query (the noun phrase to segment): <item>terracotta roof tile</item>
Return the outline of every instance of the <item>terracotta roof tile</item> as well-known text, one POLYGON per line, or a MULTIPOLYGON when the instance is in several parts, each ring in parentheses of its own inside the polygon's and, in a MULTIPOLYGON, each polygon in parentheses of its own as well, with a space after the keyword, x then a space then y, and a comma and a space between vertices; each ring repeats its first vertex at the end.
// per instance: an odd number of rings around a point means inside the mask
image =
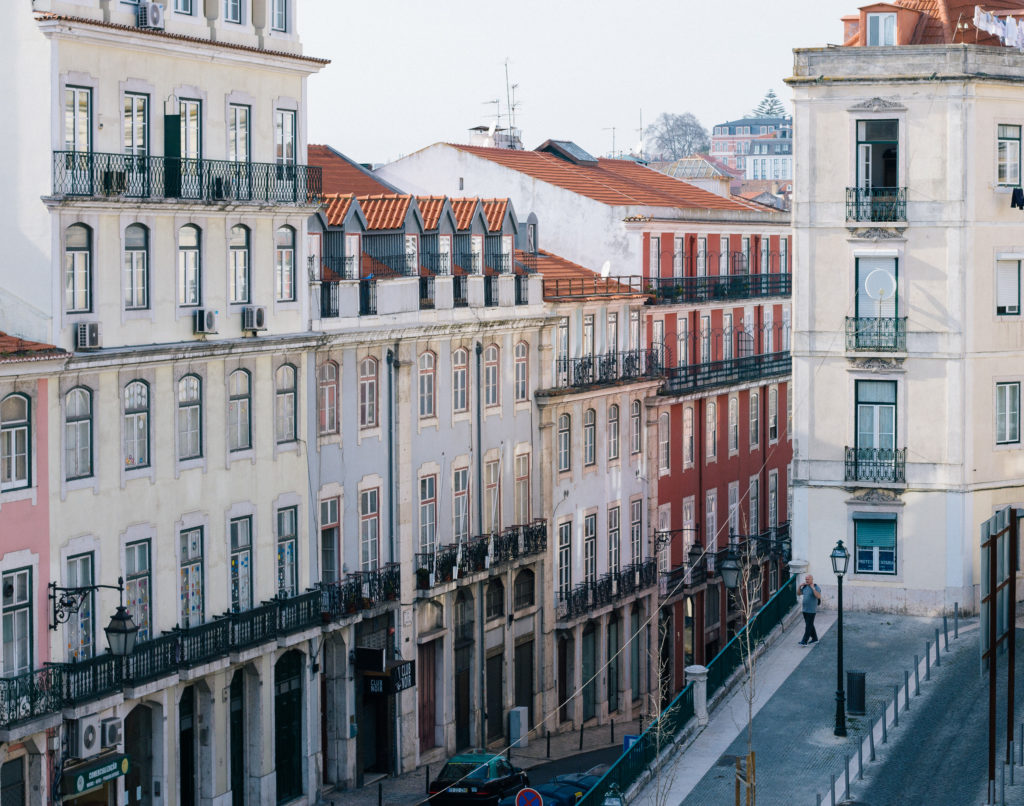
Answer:
POLYGON ((485 199, 481 200, 489 231, 494 232, 500 231, 502 227, 504 218, 508 205, 508 198, 503 199, 497 198, 495 199, 485 199))
POLYGON ((22 339, 0 331, 0 362, 9 362, 38 360, 65 355, 66 351, 49 344, 22 339))
MULTIPOLYGON (((543 295, 545 300, 552 301, 571 299, 606 298, 610 296, 633 297, 644 298, 644 294, 613 278, 603 278, 595 272, 552 253, 539 249, 536 257, 531 260, 536 266, 537 272, 543 276, 543 295)), ((517 256, 520 262, 530 262, 531 256, 517 250, 517 256)))
POLYGON ((128 25, 48 12, 37 12, 37 20, 41 21, 45 20, 64 21, 90 25, 103 28, 130 31, 136 34, 148 35, 211 46, 299 60, 321 65, 330 64, 330 60, 281 51, 258 48, 244 45, 210 40, 205 38, 189 36, 165 31, 160 29, 146 29, 128 25))
POLYGON ((329 226, 341 227, 354 199, 353 194, 325 194, 323 200, 326 206, 325 215, 329 226))
POLYGON ((418 196, 416 199, 418 208, 423 219, 424 230, 432 230, 437 229, 446 198, 442 196, 438 197, 430 196, 418 196))
POLYGON ((353 194, 358 196, 384 193, 388 194, 397 192, 396 188, 379 180, 369 171, 327 145, 310 144, 307 148, 308 160, 309 164, 321 168, 323 176, 322 185, 324 193, 333 194, 353 194))
POLYGON ((358 196, 357 199, 361 209, 366 218, 368 230, 391 230, 403 228, 408 210, 413 197, 409 195, 389 194, 379 194, 368 196, 358 196))
MULTIPOLYGON (((911 44, 949 44, 955 42, 992 46, 1001 46, 1001 42, 993 35, 974 28, 973 19, 976 0, 888 0, 860 8, 883 5, 915 11, 921 15, 909 37, 900 39, 911 44), (967 31, 957 31, 957 23, 969 25, 967 31)), ((988 0, 980 5, 983 10, 1002 15, 1011 14, 1019 19, 1024 15, 1021 0, 988 0)), ((864 46, 864 30, 859 30, 843 44, 847 46, 864 46)))
POLYGON ((472 218, 476 211, 479 198, 452 198, 451 202, 456 221, 456 228, 459 230, 466 230, 472 225, 472 218))
POLYGON ((623 206, 636 205, 681 208, 705 208, 740 211, 753 209, 745 203, 722 197, 656 171, 632 161, 599 158, 596 165, 574 164, 546 152, 510 150, 477 146, 450 144, 454 148, 467 152, 543 181, 608 205, 623 206))

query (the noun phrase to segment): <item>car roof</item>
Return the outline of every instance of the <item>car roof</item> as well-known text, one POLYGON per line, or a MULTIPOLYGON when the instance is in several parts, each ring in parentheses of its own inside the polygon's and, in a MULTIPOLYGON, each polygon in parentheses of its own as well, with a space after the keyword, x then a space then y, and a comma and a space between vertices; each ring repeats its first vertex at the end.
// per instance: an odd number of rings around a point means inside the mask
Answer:
POLYGON ((488 762, 495 759, 503 758, 503 756, 496 754, 472 753, 458 754, 448 759, 448 763, 481 763, 488 762))

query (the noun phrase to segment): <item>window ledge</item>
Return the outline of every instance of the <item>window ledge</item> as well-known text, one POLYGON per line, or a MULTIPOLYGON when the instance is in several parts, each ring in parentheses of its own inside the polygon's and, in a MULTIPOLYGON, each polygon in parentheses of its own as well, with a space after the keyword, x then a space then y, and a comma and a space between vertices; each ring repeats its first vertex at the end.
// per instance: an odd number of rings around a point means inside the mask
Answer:
POLYGON ((38 489, 35 485, 10 489, 0 492, 0 508, 4 505, 20 501, 29 500, 35 502, 38 489))

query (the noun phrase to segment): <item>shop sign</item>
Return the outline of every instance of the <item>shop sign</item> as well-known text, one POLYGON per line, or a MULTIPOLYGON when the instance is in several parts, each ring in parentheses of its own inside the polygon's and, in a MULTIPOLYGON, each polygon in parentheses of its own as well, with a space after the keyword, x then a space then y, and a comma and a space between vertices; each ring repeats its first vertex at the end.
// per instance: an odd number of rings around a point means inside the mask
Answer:
POLYGON ((377 696, 392 695, 411 688, 415 687, 415 662, 411 660, 404 660, 392 664, 388 667, 386 673, 380 674, 373 673, 364 675, 364 691, 367 696, 377 696))
POLYGON ((122 754, 108 756, 93 763, 80 765, 65 771, 63 778, 63 788, 65 796, 75 796, 96 788, 110 781, 127 774, 130 766, 129 756, 122 754))

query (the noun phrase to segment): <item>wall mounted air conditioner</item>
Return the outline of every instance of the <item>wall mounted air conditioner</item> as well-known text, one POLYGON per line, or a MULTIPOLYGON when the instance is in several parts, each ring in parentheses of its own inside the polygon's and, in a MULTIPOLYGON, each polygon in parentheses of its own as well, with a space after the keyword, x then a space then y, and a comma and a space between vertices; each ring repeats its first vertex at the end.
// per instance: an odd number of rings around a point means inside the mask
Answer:
POLYGON ((113 747, 119 745, 123 740, 123 732, 122 719, 114 717, 101 720, 101 747, 113 747))
POLYGON ((76 324, 75 341, 77 350, 93 350, 101 348, 101 331, 99 322, 80 322, 76 324))
POLYGON ((209 309, 197 309, 194 313, 194 334, 213 334, 217 333, 217 311, 209 309))
POLYGON ((266 308, 262 306, 252 306, 243 308, 242 313, 242 329, 248 331, 257 331, 266 329, 266 308))
POLYGON ((97 754, 101 748, 101 724, 98 716, 94 715, 75 720, 69 721, 69 749, 72 756, 81 759, 88 758, 97 754))
POLYGON ((140 0, 138 7, 137 23, 139 28, 150 29, 164 29, 164 9, 162 5, 144 0, 140 0))

